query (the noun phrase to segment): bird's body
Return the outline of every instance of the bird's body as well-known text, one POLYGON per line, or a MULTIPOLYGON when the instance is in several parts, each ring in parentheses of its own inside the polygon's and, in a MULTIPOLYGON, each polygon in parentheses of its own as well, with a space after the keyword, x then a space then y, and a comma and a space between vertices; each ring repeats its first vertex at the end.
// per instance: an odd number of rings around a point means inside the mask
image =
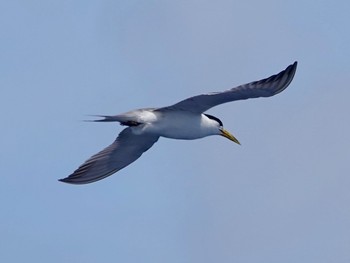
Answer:
POLYGON ((201 114, 184 111, 178 111, 168 110, 162 111, 154 109, 154 110, 147 109, 142 111, 141 115, 143 120, 140 125, 130 127, 135 134, 143 134, 145 133, 159 135, 159 136, 174 139, 180 139, 189 140, 201 138, 211 135, 217 134, 217 122, 209 118, 205 114, 201 114))
POLYGON ((128 127, 123 130, 112 144, 100 152, 94 155, 78 168, 74 173, 59 181, 75 184, 81 184, 90 183, 104 178, 114 173, 128 165, 137 159, 155 143, 160 137, 189 140, 197 139, 212 135, 221 135, 239 144, 239 142, 236 138, 223 128, 221 120, 209 114, 204 114, 205 111, 217 105, 231 101, 252 98, 272 96, 282 91, 289 85, 293 78, 296 70, 297 61, 280 73, 265 79, 242 85, 226 91, 199 95, 181 101, 171 106, 160 108, 147 108, 130 111, 122 114, 111 116, 99 116, 104 118, 96 121, 101 122, 119 122, 120 124, 128 127))

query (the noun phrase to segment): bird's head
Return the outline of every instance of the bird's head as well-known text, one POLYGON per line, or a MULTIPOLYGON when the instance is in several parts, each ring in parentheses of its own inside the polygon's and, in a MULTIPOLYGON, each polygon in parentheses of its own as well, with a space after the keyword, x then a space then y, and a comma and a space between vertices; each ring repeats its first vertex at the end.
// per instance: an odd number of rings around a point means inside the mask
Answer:
POLYGON ((214 134, 220 135, 240 145, 240 142, 229 132, 223 128, 223 124, 221 120, 218 118, 214 116, 207 114, 203 114, 206 116, 210 119, 215 122, 216 129, 216 133, 214 134))

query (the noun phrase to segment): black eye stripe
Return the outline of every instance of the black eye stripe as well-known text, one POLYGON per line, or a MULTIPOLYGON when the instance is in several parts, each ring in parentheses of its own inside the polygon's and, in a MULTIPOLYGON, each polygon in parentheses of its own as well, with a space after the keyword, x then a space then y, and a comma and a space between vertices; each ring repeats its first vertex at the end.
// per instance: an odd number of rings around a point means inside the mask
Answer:
POLYGON ((220 126, 223 126, 223 124, 221 120, 214 116, 207 114, 203 114, 206 116, 210 119, 214 120, 218 122, 220 126))

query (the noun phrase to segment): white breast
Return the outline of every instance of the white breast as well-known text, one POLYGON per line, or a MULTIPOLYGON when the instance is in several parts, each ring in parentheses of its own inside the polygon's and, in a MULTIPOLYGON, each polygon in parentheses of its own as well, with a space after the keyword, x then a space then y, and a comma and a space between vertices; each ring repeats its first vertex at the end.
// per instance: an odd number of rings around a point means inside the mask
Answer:
POLYGON ((196 139, 211 135, 218 134, 218 124, 214 121, 202 114, 198 114, 192 113, 185 111, 165 111, 167 112, 162 112, 158 115, 157 113, 157 119, 155 122, 151 122, 145 125, 143 129, 146 132, 157 134, 164 137, 176 139, 196 139))

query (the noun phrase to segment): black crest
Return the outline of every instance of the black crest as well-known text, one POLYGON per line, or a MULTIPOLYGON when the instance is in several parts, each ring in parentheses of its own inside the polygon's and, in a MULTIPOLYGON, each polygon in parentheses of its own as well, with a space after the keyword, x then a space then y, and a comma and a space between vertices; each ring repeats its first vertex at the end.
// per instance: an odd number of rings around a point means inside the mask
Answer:
POLYGON ((214 120, 219 123, 219 124, 222 128, 223 124, 222 121, 218 118, 214 116, 207 114, 203 114, 206 116, 210 119, 214 120))

